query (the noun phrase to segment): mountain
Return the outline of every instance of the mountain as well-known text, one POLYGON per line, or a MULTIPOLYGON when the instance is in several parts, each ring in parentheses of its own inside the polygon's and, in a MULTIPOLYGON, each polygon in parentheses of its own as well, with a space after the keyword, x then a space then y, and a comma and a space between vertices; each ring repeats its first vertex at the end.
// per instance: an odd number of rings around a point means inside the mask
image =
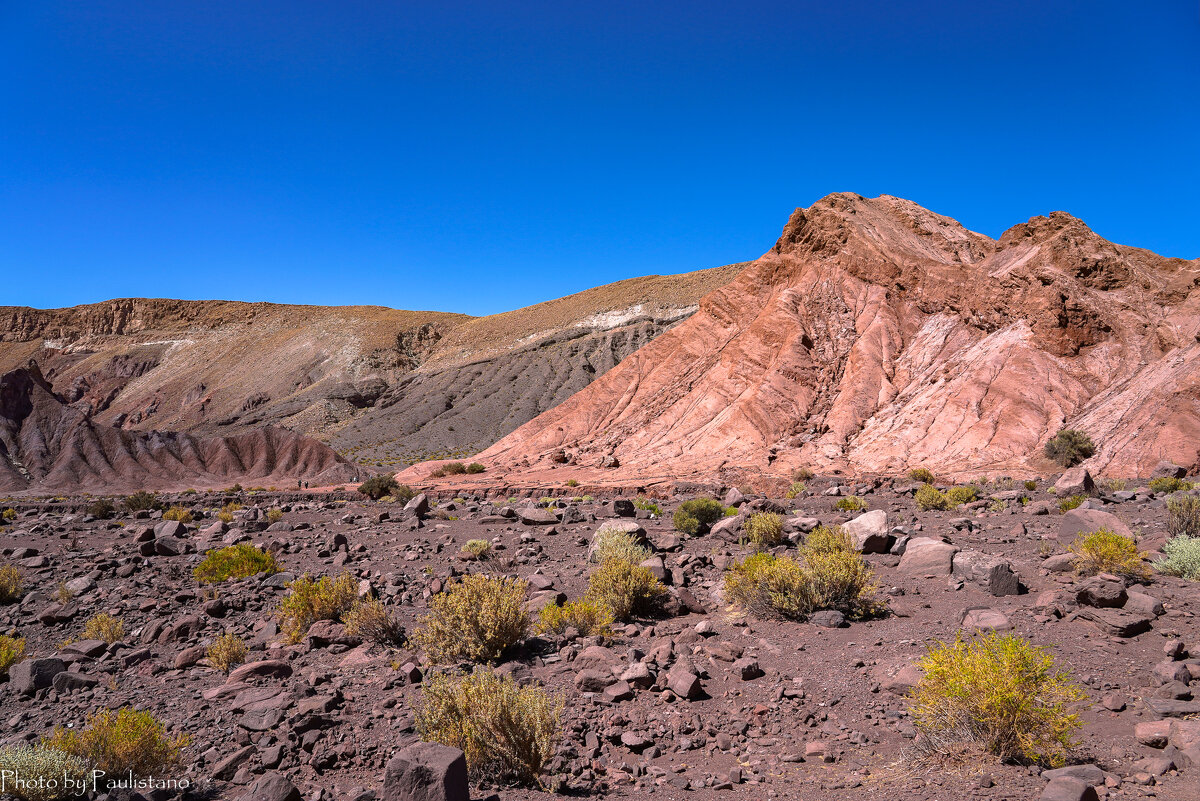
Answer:
POLYGON ((86 403, 67 404, 35 367, 10 371, 0 377, 0 492, 119 492, 146 489, 216 488, 247 481, 287 488, 302 479, 319 486, 361 480, 368 473, 338 456, 332 449, 310 438, 271 426, 229 437, 199 437, 177 432, 132 432, 94 423, 86 403))
MULTIPOLYGON (((1147 475, 1161 459, 1200 467, 1200 260, 1187 261, 1110 243, 1068 214, 1057 212, 1012 227, 996 241, 900 198, 835 194, 792 214, 776 244, 729 283, 704 296, 697 313, 643 347, 569 399, 527 423, 479 455, 491 474, 534 477, 552 468, 593 480, 648 480, 758 472, 784 477, 797 468, 892 474, 923 466, 944 477, 1051 472, 1056 468, 1041 455, 1044 443, 1062 428, 1084 429, 1098 445, 1090 469, 1111 476, 1147 475)), ((429 471, 415 468, 403 475, 418 478, 429 471)))

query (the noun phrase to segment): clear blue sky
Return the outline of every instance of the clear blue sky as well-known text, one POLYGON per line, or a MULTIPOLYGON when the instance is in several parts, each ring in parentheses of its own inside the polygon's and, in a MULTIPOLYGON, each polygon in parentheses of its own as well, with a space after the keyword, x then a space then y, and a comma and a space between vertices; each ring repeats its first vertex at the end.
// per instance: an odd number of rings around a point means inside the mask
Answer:
POLYGON ((326 304, 366 303, 482 314, 514 308, 634 275, 680 272, 755 258, 772 245, 791 210, 836 190, 905 196, 992 236, 1033 215, 1061 209, 1081 217, 1106 238, 1186 258, 1200 257, 1200 13, 1195 2, 798 2, 446 2, 326 1, 80 2, 0 0, 0 305, 63 306, 121 296, 243 299, 326 304))

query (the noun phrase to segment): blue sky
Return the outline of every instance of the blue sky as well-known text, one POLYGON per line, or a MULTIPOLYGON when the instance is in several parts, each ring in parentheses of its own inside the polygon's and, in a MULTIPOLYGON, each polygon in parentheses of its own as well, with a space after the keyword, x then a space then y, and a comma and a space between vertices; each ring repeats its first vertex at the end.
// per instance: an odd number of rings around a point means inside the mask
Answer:
POLYGON ((77 2, 0 0, 0 304, 58 307, 122 296, 218 298, 325 304, 366 303, 482 314, 510 309, 635 275, 675 273, 755 258, 772 245, 791 210, 835 191, 903 195, 991 236, 1033 215, 1066 209, 1109 239, 1185 258, 1200 257, 1200 18, 1195 0, 1136 5, 1104 1, 683 3, 445 2, 77 2))

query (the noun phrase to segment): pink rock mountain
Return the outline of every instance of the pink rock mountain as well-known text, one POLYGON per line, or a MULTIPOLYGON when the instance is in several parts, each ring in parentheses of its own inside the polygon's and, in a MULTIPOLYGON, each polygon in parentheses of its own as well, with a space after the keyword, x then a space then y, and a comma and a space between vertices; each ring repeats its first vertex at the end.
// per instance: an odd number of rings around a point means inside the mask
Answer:
POLYGON ((1112 476, 1146 475, 1164 458, 1195 469, 1200 461, 1200 260, 1187 261, 1110 243, 1068 214, 1057 212, 1012 227, 997 242, 901 198, 835 194, 793 213, 775 246, 728 284, 704 296, 698 313, 640 349, 598 380, 502 439, 477 457, 497 472, 539 472, 566 458, 577 470, 620 462, 609 475, 647 479, 753 470, 785 476, 794 468, 895 473, 920 466, 946 477, 1051 472, 1056 468, 1041 455, 1044 443, 1063 427, 1082 429, 1098 444, 1091 471, 1112 476))

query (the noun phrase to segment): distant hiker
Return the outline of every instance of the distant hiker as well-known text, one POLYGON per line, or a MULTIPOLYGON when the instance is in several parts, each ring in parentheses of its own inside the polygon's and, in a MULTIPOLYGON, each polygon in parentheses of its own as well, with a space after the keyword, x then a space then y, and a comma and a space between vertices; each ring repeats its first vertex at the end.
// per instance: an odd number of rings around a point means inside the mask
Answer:
POLYGON ((297 482, 297 487, 298 489, 302 489, 304 485, 303 481, 299 478, 297 482))

